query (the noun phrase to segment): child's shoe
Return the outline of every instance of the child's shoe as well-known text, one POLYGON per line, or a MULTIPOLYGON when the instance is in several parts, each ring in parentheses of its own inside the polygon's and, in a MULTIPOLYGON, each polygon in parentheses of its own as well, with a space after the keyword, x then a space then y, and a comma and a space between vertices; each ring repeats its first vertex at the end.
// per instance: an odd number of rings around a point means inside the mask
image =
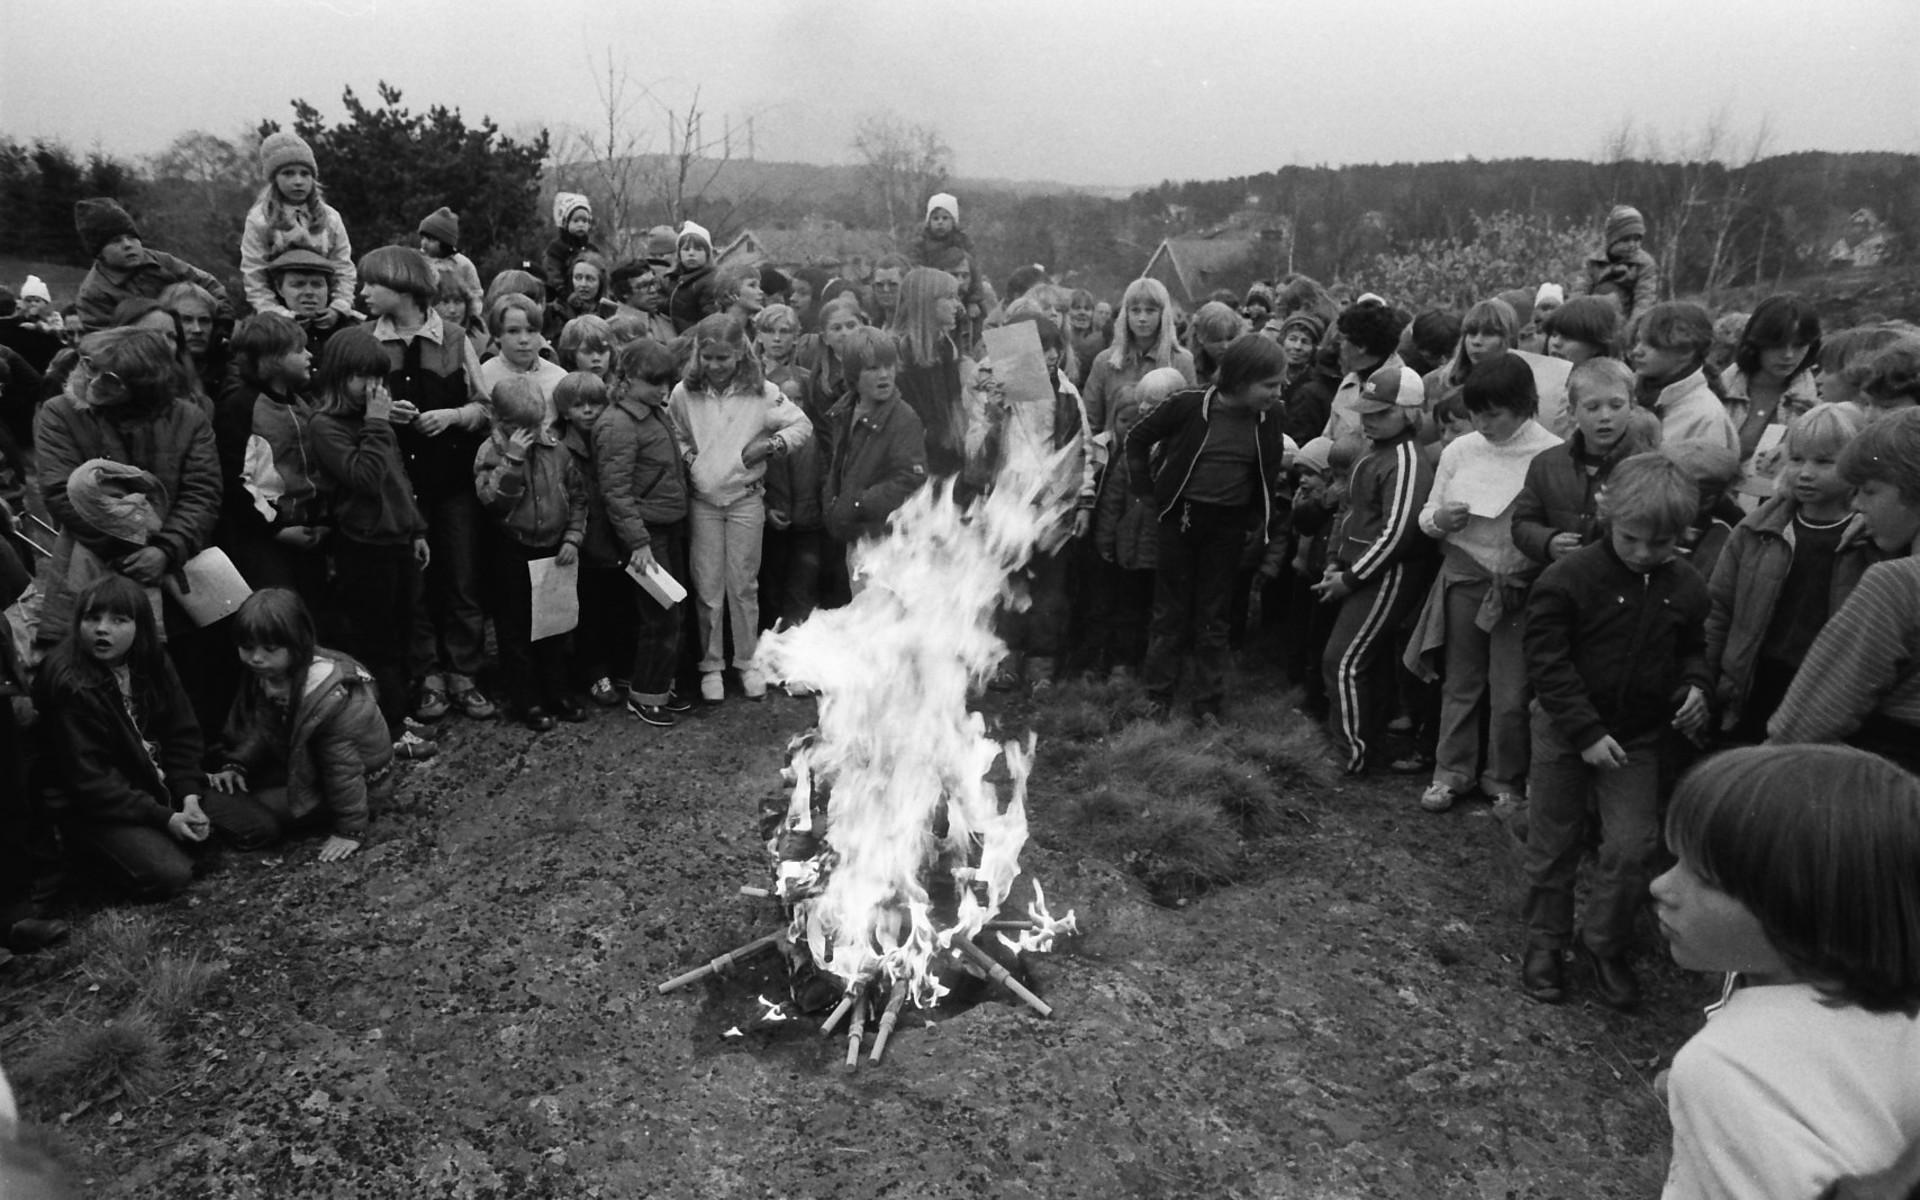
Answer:
POLYGON ((665 728, 672 727, 677 723, 674 715, 665 706, 651 705, 641 705, 629 698, 626 704, 627 711, 649 725, 665 728))
POLYGON ((1603 957, 1594 952, 1582 941, 1578 944, 1583 957, 1587 959, 1594 972, 1597 995, 1603 1004, 1620 1012, 1637 1008, 1640 1000, 1640 987, 1634 972, 1624 956, 1603 957))
POLYGON ((1419 806, 1425 811, 1433 813, 1444 813, 1452 808, 1457 798, 1457 793, 1445 784, 1436 781, 1430 784, 1420 797, 1419 806))
POLYGON ((430 724, 413 716, 408 716, 403 719, 403 727, 406 731, 426 740, 436 740, 446 732, 445 726, 430 724))
POLYGON ((718 671, 709 671, 702 674, 700 687, 703 700, 711 704, 721 703, 725 697, 725 687, 723 675, 718 671))
POLYGON ((452 705, 458 708, 469 720, 490 720, 497 714, 497 708, 474 683, 470 678, 454 674, 449 680, 449 692, 452 705))
POLYGON ((1558 1004, 1565 999, 1565 981, 1563 957, 1559 950, 1545 947, 1532 947, 1527 950, 1523 963, 1522 978, 1523 991, 1529 999, 1539 1003, 1558 1004))
POLYGON ((623 703, 623 689, 608 677, 601 677, 592 684, 588 693, 591 700, 602 707, 612 707, 623 703))
POLYGON ((393 743, 393 747, 396 758, 417 761, 433 758, 440 752, 437 744, 421 737, 409 730, 402 733, 401 737, 393 743))
POLYGON ((444 678, 438 675, 429 675, 416 687, 412 716, 417 721, 427 723, 438 721, 446 715, 450 706, 444 678))
POLYGON ((527 708, 521 715, 522 723, 529 729, 537 733, 549 732, 556 727, 556 721, 553 715, 544 708, 536 705, 527 708))
POLYGON ((571 723, 580 723, 587 720, 587 712, 583 705, 571 696, 559 698, 549 709, 559 720, 571 723))
POLYGON ((741 681, 744 694, 751 700, 763 700, 767 692, 767 683, 764 673, 755 667, 749 666, 741 670, 741 681))
POLYGON ((692 711, 694 706, 693 702, 676 691, 670 690, 664 708, 669 712, 675 714, 682 714, 692 711))

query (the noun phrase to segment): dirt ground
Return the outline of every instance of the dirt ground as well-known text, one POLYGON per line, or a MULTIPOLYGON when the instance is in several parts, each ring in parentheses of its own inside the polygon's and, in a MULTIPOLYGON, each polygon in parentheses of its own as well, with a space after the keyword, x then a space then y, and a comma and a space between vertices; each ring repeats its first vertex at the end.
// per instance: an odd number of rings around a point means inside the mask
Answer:
MULTIPOLYGON (((1668 1124, 1648 1080, 1697 1023, 1715 981, 1679 973, 1648 947, 1646 1012, 1625 1017, 1589 1004, 1530 1006, 1517 993, 1517 885, 1501 829, 1479 803, 1436 818, 1416 809, 1417 782, 1393 780, 1294 796, 1287 829, 1250 847, 1248 880, 1177 907, 1158 906, 1121 866, 1086 855, 1050 816, 1062 794, 1041 744, 1025 864, 1058 912, 1077 909, 1084 935, 1033 966, 1052 1020, 996 998, 955 1014, 907 1015, 883 1063, 845 1070, 844 1043, 801 1021, 726 1038, 785 987, 773 957, 732 978, 660 997, 653 985, 772 928, 776 913, 736 889, 765 879, 754 816, 778 783, 784 740, 810 722, 811 703, 777 695, 760 705, 736 698, 661 732, 614 711, 540 737, 505 725, 454 725, 440 759, 415 766, 368 848, 343 865, 317 865, 312 842, 272 855, 231 855, 185 899, 151 911, 171 943, 215 959, 225 971, 170 1060, 158 1095, 107 1101, 65 1118, 22 1101, 78 1161, 87 1197, 1246 1197, 1651 1197, 1663 1178, 1668 1124)), ((0 977, 0 1039, 74 995, 78 949, 16 961, 0 977)))

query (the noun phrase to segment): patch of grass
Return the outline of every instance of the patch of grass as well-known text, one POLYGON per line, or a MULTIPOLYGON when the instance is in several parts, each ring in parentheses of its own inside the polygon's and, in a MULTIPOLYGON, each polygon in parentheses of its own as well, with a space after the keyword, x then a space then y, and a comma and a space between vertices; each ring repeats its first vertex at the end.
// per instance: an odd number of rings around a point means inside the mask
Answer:
POLYGON ((138 990, 147 978, 154 955, 154 928, 151 919, 138 912, 110 909, 99 914, 84 926, 75 942, 82 956, 82 975, 108 995, 124 995, 138 990))
POLYGON ((184 1028, 190 1018, 200 1007, 203 996, 222 973, 222 968, 204 960, 197 954, 178 955, 164 951, 152 960, 148 974, 141 987, 141 999, 163 1029, 172 1032, 184 1028))
POLYGON ((1164 900, 1182 898, 1231 881, 1236 875, 1241 854, 1240 840, 1217 805, 1201 800, 1179 796, 1162 802, 1139 823, 1143 843, 1128 855, 1129 864, 1156 895, 1164 900))
POLYGON ((51 1113, 69 1112, 84 1102, 101 1100, 116 1091, 136 1100, 156 1090, 162 1075, 167 1046, 158 1021, 145 1008, 135 1008, 102 1025, 73 1019, 56 1028, 46 1042, 22 1061, 18 1075, 22 1093, 51 1113))
POLYGON ((1280 696, 1264 698, 1235 710, 1233 723, 1224 732, 1225 740, 1239 753, 1259 763, 1279 786, 1289 791, 1316 792, 1338 786, 1341 772, 1330 752, 1322 729, 1316 724, 1293 709, 1299 694, 1290 692, 1280 696))

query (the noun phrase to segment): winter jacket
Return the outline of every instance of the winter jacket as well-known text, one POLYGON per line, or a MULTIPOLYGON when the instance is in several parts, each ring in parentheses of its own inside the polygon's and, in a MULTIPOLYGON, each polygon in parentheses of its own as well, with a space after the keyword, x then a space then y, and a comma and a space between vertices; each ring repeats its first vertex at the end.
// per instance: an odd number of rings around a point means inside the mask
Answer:
POLYGON ((821 530, 824 526, 821 492, 829 450, 828 424, 824 410, 816 405, 810 395, 799 404, 808 419, 814 435, 805 443, 779 459, 769 459, 765 464, 765 499, 770 524, 775 528, 809 532, 821 530))
POLYGON ((1329 540, 1328 561, 1339 565, 1349 587, 1356 590, 1389 569, 1431 552, 1431 545, 1420 533, 1418 516, 1432 488, 1433 467, 1421 453, 1410 430, 1384 442, 1377 442, 1351 466, 1343 511, 1329 540))
POLYGON ((682 334, 716 309, 710 291, 715 269, 710 263, 696 270, 683 272, 677 268, 671 278, 667 312, 676 334, 682 334))
MULTIPOLYGON (((1096 357, 1083 390, 1083 399, 1093 433, 1112 432, 1124 389, 1135 387, 1146 374, 1157 368, 1170 366, 1180 371, 1190 387, 1198 383, 1192 355, 1179 346, 1174 347, 1170 362, 1158 362, 1145 355, 1136 356, 1124 365, 1115 362, 1123 347, 1117 344, 1096 357)), ((1116 339, 1124 336, 1116 330, 1116 339)))
POLYGON ((598 473, 593 454, 591 431, 566 422, 556 430, 561 445, 569 454, 584 483, 587 503, 587 521, 581 550, 584 561, 591 566, 620 566, 626 559, 614 538, 606 507, 604 493, 598 484, 598 473))
POLYGON ((155 674, 134 676, 132 714, 112 674, 90 662, 77 664, 58 652, 43 663, 33 691, 47 774, 42 792, 49 812, 57 821, 146 826, 163 830, 185 796, 205 794, 207 782, 201 763, 203 744, 192 706, 168 657, 157 655, 155 674))
MULTIPOLYGON (((1175 394, 1142 416, 1129 433, 1124 449, 1129 483, 1136 494, 1151 494, 1157 516, 1164 519, 1180 501, 1196 462, 1205 445, 1214 406, 1221 401, 1216 388, 1193 388, 1175 394)), ((1284 445, 1278 413, 1258 413, 1255 419, 1255 461, 1261 505, 1261 540, 1269 538, 1275 494, 1284 472, 1284 445)))
POLYGON ((1920 738, 1920 558, 1906 557, 1869 566, 1846 601, 1818 635, 1782 703, 1767 723, 1770 743, 1834 742, 1855 738, 1869 724, 1892 725, 1905 746, 1888 746, 1888 750, 1899 752, 1911 771, 1914 745, 1920 738))
POLYGON ((370 822, 370 801, 387 801, 393 794, 393 745, 386 721, 379 710, 377 685, 369 670, 338 650, 317 649, 284 714, 265 695, 258 681, 249 675, 234 700, 214 760, 253 779, 284 769, 289 813, 296 822, 323 808, 330 811, 334 835, 357 840, 364 839, 370 822))
POLYGON ((240 536, 263 537, 289 527, 327 524, 328 497, 322 492, 326 481, 312 446, 313 407, 305 396, 268 393, 235 377, 217 404, 214 432, 225 486, 223 529, 240 536))
POLYGON ((1100 558, 1128 570, 1154 570, 1157 564, 1158 516, 1152 496, 1131 486, 1128 460, 1121 455, 1112 461, 1100 482, 1093 520, 1094 545, 1100 558))
POLYGON ((371 330, 387 351, 390 365, 387 383, 394 401, 411 401, 420 411, 455 410, 452 426, 431 437, 410 424, 394 429, 414 489, 422 499, 436 499, 471 486, 472 458, 488 426, 488 407, 480 386, 480 364, 471 342, 458 331, 447 327, 437 312, 428 312, 422 326, 404 335, 390 318, 381 317, 371 330))
POLYGON ((246 215, 241 244, 241 270, 247 302, 255 312, 292 316, 271 287, 267 265, 281 253, 293 247, 319 253, 330 260, 333 268, 329 307, 343 313, 352 313, 358 275, 348 232, 338 212, 317 197, 298 209, 283 209, 278 225, 268 214, 266 199, 257 200, 246 215))
POLYGON ((1725 448, 1738 462, 1739 458, 1739 435, 1725 405, 1709 386, 1703 370, 1698 370, 1663 388, 1653 406, 1661 419, 1662 432, 1661 445, 1668 448, 1682 441, 1700 441, 1725 448))
POLYGON ((1282 432, 1300 446, 1323 434, 1329 416, 1336 383, 1310 362, 1299 374, 1290 378, 1284 388, 1281 397, 1283 412, 1281 424, 1282 432))
POLYGON ((1609 539, 1567 555, 1546 569, 1534 584, 1527 604, 1523 642, 1536 699, 1567 743, 1584 751, 1608 735, 1623 743, 1668 727, 1689 686, 1698 686, 1705 695, 1712 684, 1705 657, 1705 626, 1709 604, 1706 584, 1689 564, 1674 558, 1645 574, 1630 569, 1616 554, 1609 539))
POLYGON ((767 459, 748 466, 741 457, 747 445, 765 433, 773 438, 773 457, 788 455, 812 437, 812 427, 803 412, 774 385, 763 381, 758 391, 690 392, 684 383, 675 386, 668 403, 667 414, 688 467, 693 494, 709 503, 725 506, 748 495, 762 492, 767 459))
POLYGON ((67 480, 87 460, 102 458, 143 469, 155 475, 161 486, 161 525, 147 543, 166 552, 168 571, 176 570, 210 544, 220 515, 223 483, 213 430, 200 406, 186 399, 166 401, 156 410, 138 410, 126 405, 105 409, 82 400, 69 391, 45 403, 35 420, 38 480, 45 504, 62 531, 42 576, 45 587, 40 629, 42 642, 55 640, 68 629, 72 596, 66 581, 76 543, 106 558, 117 558, 127 550, 87 524, 67 496, 67 480))
POLYGON ((878 537, 884 532, 888 518, 927 480, 926 435, 915 413, 901 398, 892 399, 871 414, 860 415, 856 397, 848 395, 827 414, 834 433, 822 498, 826 530, 835 539, 849 544, 863 537, 878 537))
POLYGON ((1622 326, 1635 315, 1651 309, 1658 301, 1658 267, 1648 251, 1640 249, 1624 260, 1614 261, 1604 251, 1589 256, 1574 280, 1570 295, 1616 296, 1622 311, 1622 326))
POLYGON ((1550 562, 1549 544, 1556 533, 1578 533, 1584 546, 1599 536, 1596 523, 1597 497, 1608 476, 1633 446, 1632 439, 1623 436, 1608 454, 1596 458, 1587 451, 1584 435, 1576 429, 1565 443, 1545 449, 1529 463, 1525 484, 1515 503, 1512 521, 1513 541, 1526 556, 1542 564, 1550 562))
POLYGON ((586 483, 571 453, 544 432, 525 452, 525 457, 516 457, 501 431, 481 445, 473 466, 476 490, 483 507, 496 518, 506 535, 518 545, 534 548, 554 547, 564 542, 578 547, 584 542, 587 519, 586 483))
POLYGON ((680 451, 663 406, 651 406, 629 397, 616 400, 595 422, 592 441, 597 478, 604 495, 607 517, 615 541, 625 554, 651 544, 650 526, 662 526, 685 520, 689 510, 687 486, 680 451))
POLYGON ((576 238, 561 229, 543 251, 542 276, 548 299, 564 298, 571 290, 570 270, 574 259, 582 252, 591 251, 597 254, 603 253, 590 237, 576 238))
MULTIPOLYGON (((1725 728, 1737 724, 1749 694, 1763 642, 1792 563, 1795 545, 1794 516, 1799 506, 1789 492, 1771 498, 1735 528, 1717 562, 1709 584, 1711 607, 1706 628, 1706 658, 1715 680, 1710 696, 1725 728)), ((1871 539, 1859 535, 1859 529, 1850 529, 1842 537, 1834 566, 1828 613, 1837 613, 1868 567, 1880 557, 1871 539)))
POLYGON ((426 535, 427 525, 417 506, 391 422, 368 419, 361 413, 323 412, 315 415, 311 427, 314 454, 330 484, 332 523, 340 536, 368 545, 408 544, 426 535))
POLYGON ((173 255, 144 249, 145 260, 124 271, 112 271, 97 260, 81 283, 75 299, 76 317, 83 333, 111 327, 113 310, 124 299, 155 299, 171 284, 184 281, 195 283, 210 293, 216 301, 216 318, 232 320, 233 310, 223 284, 214 276, 173 255))

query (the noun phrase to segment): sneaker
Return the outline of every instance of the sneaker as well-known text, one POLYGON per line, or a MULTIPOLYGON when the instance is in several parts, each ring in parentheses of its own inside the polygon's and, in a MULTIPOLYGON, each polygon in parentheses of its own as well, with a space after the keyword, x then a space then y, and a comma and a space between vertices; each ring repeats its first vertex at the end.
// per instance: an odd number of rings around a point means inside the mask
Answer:
POLYGON ((665 706, 655 705, 641 705, 630 699, 626 703, 626 711, 649 725, 665 728, 674 726, 677 722, 675 716, 665 706))
POLYGON ((429 676, 415 690, 412 718, 423 723, 434 722, 443 718, 450 711, 449 698, 440 676, 429 676))
POLYGON ((1403 735, 1413 732, 1414 726, 1413 721, 1405 715, 1399 715, 1391 719, 1386 726, 1386 730, 1390 733, 1403 735))
POLYGON ((414 761, 429 759, 434 757, 440 752, 437 744, 421 737, 409 730, 393 743, 394 754, 398 758, 414 761))
POLYGON ((725 685, 722 673, 718 671, 709 671, 702 674, 700 686, 702 699, 711 704, 721 703, 725 697, 725 685))
POLYGON ((622 691, 609 677, 601 677, 592 684, 588 693, 590 700, 603 707, 612 707, 623 703, 622 691))
POLYGON ((490 720, 497 714, 497 707, 476 686, 469 684, 463 688, 456 688, 451 694, 452 704, 457 707, 466 718, 474 720, 490 720))
POLYGON ((675 691, 670 690, 667 700, 664 706, 669 713, 682 714, 692 711, 694 707, 693 702, 675 691))
POLYGON ((549 709, 559 720, 571 723, 581 723, 586 721, 588 716, 586 708, 577 700, 570 696, 559 699, 549 709))
POLYGON ((426 740, 436 740, 446 732, 445 726, 430 724, 412 716, 408 716, 403 719, 403 726, 406 731, 426 740))
POLYGON ((1419 801, 1420 807, 1425 811, 1433 813, 1441 813, 1451 810, 1457 798, 1457 793, 1445 784, 1434 781, 1422 794, 1419 801))
POLYGON ((754 700, 763 700, 767 693, 767 685, 764 673, 755 667, 749 666, 741 670, 741 680, 743 691, 747 698, 754 700))

